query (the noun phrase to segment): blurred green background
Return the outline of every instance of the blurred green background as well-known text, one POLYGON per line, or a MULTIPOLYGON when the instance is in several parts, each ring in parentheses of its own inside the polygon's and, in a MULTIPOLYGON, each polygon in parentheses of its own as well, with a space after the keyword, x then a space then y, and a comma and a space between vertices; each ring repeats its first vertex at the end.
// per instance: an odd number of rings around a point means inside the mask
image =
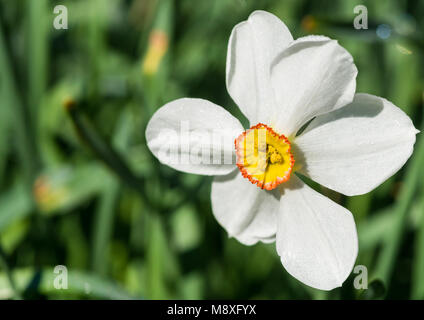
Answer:
POLYGON ((359 70, 357 91, 372 93, 391 100, 411 117, 416 127, 422 130, 424 78, 424 0, 333 1, 280 0, 276 1, 250 0, 0 0, 0 298, 51 299, 131 299, 201 299, 205 298, 270 299, 375 299, 383 298, 424 299, 424 139, 419 134, 414 154, 400 172, 369 194, 348 198, 315 185, 318 190, 349 209, 354 214, 359 234, 359 254, 356 264, 368 267, 369 290, 358 290, 353 287, 354 273, 347 279, 343 287, 327 293, 311 289, 290 276, 282 267, 273 245, 244 246, 229 237, 213 218, 209 198, 211 178, 180 173, 160 164, 146 148, 144 133, 147 122, 155 110, 168 101, 183 97, 200 97, 225 107, 234 115, 243 118, 225 89, 225 67, 227 42, 232 28, 256 9, 263 9, 278 15, 288 26, 295 38, 309 34, 323 34, 336 39, 352 54, 359 70), (369 30, 353 29, 354 7, 363 3, 368 7, 369 30), (69 30, 55 30, 53 7, 67 5, 69 30), (55 265, 65 265, 68 270, 68 290, 58 290, 53 287, 55 265))

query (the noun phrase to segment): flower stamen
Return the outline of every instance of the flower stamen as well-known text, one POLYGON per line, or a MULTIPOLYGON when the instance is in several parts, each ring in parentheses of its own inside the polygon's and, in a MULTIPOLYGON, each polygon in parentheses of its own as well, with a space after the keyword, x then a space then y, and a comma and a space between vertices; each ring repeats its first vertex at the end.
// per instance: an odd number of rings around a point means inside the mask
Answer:
POLYGON ((254 184, 263 189, 272 190, 282 183, 288 181, 294 165, 294 158, 291 152, 291 145, 288 139, 283 134, 279 135, 272 129, 264 124, 260 123, 243 132, 235 141, 237 161, 237 165, 243 176, 248 179, 254 184))
POLYGON ((267 145, 267 157, 268 161, 272 164, 279 163, 283 163, 284 160, 280 153, 278 152, 276 148, 271 145, 267 145))

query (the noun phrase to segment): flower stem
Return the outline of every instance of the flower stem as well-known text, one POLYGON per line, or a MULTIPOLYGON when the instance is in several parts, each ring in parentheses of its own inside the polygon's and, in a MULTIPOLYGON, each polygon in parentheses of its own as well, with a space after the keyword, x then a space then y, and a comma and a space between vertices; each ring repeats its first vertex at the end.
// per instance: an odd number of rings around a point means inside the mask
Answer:
POLYGON ((124 159, 107 143, 103 140, 94 128, 85 117, 82 116, 77 105, 74 101, 70 100, 65 103, 65 107, 81 140, 91 149, 93 153, 107 165, 126 185, 138 192, 143 199, 150 207, 155 207, 144 191, 144 180, 136 176, 129 167, 124 159))
POLYGON ((17 142, 17 149, 22 165, 24 174, 28 187, 31 188, 36 174, 40 165, 39 156, 34 133, 34 129, 29 109, 27 104, 23 103, 21 96, 16 85, 16 81, 12 66, 12 61, 3 31, 2 24, 0 20, 0 82, 2 86, 2 92, 4 96, 2 98, 2 103, 5 107, 15 111, 13 112, 16 130, 15 131, 17 142))

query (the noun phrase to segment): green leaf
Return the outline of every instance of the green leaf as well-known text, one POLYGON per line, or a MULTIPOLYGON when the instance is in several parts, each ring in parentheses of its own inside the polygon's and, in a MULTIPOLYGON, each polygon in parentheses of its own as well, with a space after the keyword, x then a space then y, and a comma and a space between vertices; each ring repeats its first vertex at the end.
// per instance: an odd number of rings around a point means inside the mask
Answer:
MULTIPOLYGON (((415 235, 415 245, 414 258, 412 262, 411 293, 411 299, 424 299, 424 242, 424 198, 422 198, 419 204, 417 212, 419 212, 421 215, 419 220, 418 229, 415 235)), ((421 192, 423 191, 423 186, 421 192)))
MULTIPOLYGON (((52 298, 75 297, 81 297, 99 299, 108 299, 121 300, 136 299, 116 284, 94 274, 84 272, 75 270, 69 270, 67 274, 67 279, 68 289, 56 289, 54 285, 54 281, 57 277, 65 274, 61 272, 54 273, 54 268, 49 268, 43 269, 40 273, 28 268, 16 270, 13 273, 17 286, 22 289, 34 290, 42 294, 47 295, 52 298)), ((0 273, 0 298, 6 299, 11 298, 13 293, 9 286, 5 273, 0 273)))
POLYGON ((29 230, 30 226, 28 219, 21 219, 8 226, 5 230, 0 233, 0 243, 2 243, 4 251, 9 254, 17 247, 24 238, 29 230))
POLYGON ((29 215, 32 209, 32 200, 26 189, 21 183, 17 184, 8 191, 0 195, 0 232, 2 232, 8 227, 12 224, 20 220, 29 215))

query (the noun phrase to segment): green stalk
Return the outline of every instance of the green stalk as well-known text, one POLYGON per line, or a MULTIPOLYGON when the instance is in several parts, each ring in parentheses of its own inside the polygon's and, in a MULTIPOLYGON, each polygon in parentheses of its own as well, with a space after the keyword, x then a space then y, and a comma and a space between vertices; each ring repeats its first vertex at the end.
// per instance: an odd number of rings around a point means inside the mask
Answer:
MULTIPOLYGON (((151 74, 143 74, 143 97, 150 116, 156 111, 159 106, 158 105, 166 87, 169 71, 169 49, 168 47, 165 54, 161 59, 159 66, 155 73, 151 74)), ((156 16, 153 23, 151 31, 158 32, 162 32, 166 37, 169 46, 173 31, 174 0, 162 0, 157 3, 156 16)), ((148 44, 146 54, 149 48, 150 44, 148 44)), ((146 60, 146 55, 144 57, 146 60)))
POLYGON ((158 215, 152 215, 148 221, 150 233, 149 235, 149 239, 146 251, 147 268, 149 277, 148 278, 148 286, 149 298, 153 300, 158 299, 163 299, 167 297, 167 292, 165 282, 165 269, 164 251, 167 242, 163 228, 163 223, 158 215))
MULTIPOLYGON (((416 233, 415 237, 415 252, 413 262, 412 270, 411 293, 411 299, 424 299, 424 215, 421 214, 420 220, 420 224, 416 233)), ((424 197, 419 206, 421 213, 424 212, 424 197)))
POLYGON ((99 206, 96 211, 94 224, 93 255, 93 262, 92 260, 93 271, 103 276, 107 275, 107 269, 108 243, 112 237, 113 229, 113 220, 119 193, 119 185, 115 179, 107 182, 106 190, 103 192, 99 200, 99 206))
POLYGON ((146 203, 152 206, 151 200, 147 197, 144 191, 144 181, 136 176, 129 167, 125 160, 108 144, 103 140, 94 128, 85 117, 82 116, 78 108, 73 101, 69 101, 65 106, 76 130, 79 136, 100 160, 102 160, 126 185, 138 192, 146 203))
POLYGON ((89 77, 88 90, 89 95, 94 101, 98 101, 99 97, 99 85, 101 62, 104 50, 103 51, 104 43, 104 16, 103 12, 105 4, 103 0, 92 0, 87 4, 90 14, 90 18, 87 31, 88 59, 89 64, 88 73, 89 77))
POLYGON ((3 33, 1 21, 0 22, 0 80, 1 92, 6 94, 5 105, 9 108, 13 108, 14 125, 18 152, 22 166, 24 175, 28 188, 31 188, 38 168, 38 163, 37 150, 29 111, 25 104, 21 100, 16 86, 14 74, 11 67, 12 63, 9 57, 9 53, 3 33))
POLYGON ((47 22, 49 18, 46 13, 47 11, 47 0, 38 0, 36 1, 27 1, 28 7, 28 24, 27 28, 28 40, 28 50, 27 54, 28 58, 28 77, 29 81, 28 94, 28 98, 31 116, 35 128, 36 126, 38 110, 42 107, 41 102, 43 96, 46 89, 47 78, 48 44, 48 33, 47 22))
MULTIPOLYGON (((96 211, 94 227, 93 252, 93 270, 102 275, 106 275, 107 271, 107 259, 108 245, 112 237, 114 216, 115 211, 118 200, 120 185, 118 180, 112 178, 105 183, 106 188, 103 192, 99 202, 99 206, 96 211)), ((113 144, 119 151, 123 152, 127 151, 130 137, 133 134, 132 129, 132 119, 131 115, 128 111, 128 109, 124 109, 123 113, 119 120, 114 138, 113 144)))

